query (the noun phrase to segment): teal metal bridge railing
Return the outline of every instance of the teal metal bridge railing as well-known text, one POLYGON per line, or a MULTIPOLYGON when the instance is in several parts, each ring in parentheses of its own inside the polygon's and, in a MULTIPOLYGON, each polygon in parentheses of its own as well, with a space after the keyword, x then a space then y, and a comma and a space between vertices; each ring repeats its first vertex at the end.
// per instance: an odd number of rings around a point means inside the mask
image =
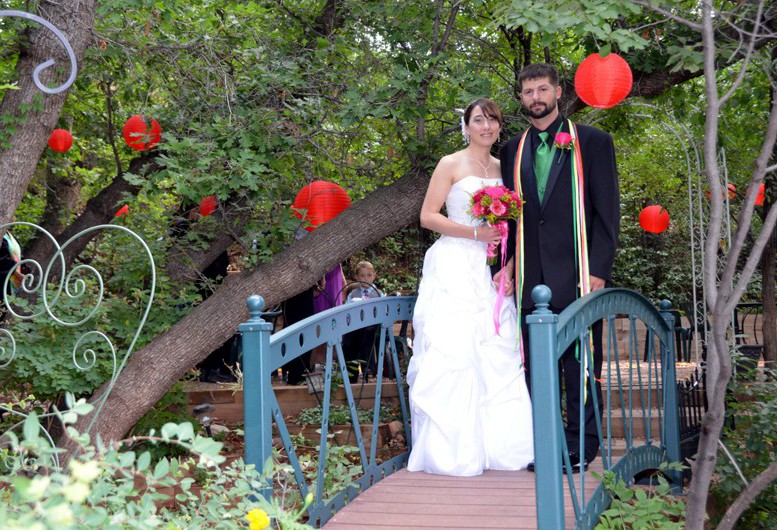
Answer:
MULTIPOLYGON (((580 374, 581 400, 593 399, 603 466, 628 484, 633 484, 635 476, 644 471, 658 469, 662 462, 678 462, 680 458, 674 342, 674 319, 669 302, 662 302, 660 313, 639 293, 623 289, 600 290, 576 301, 558 316, 547 309, 551 298, 550 288, 540 285, 531 292, 537 308, 526 320, 529 326, 532 376, 538 529, 564 529, 564 466, 575 512, 576 528, 593 528, 611 500, 601 485, 587 485, 584 472, 574 476, 567 454, 579 448, 568 448, 565 439, 559 386, 559 360, 566 350, 577 342, 579 357, 587 369, 580 374), (591 384, 597 380, 591 348, 591 326, 602 318, 607 323, 601 380, 605 403, 599 403, 591 384), (613 463, 613 433, 615 429, 623 433, 626 455, 613 463), (619 350, 624 338, 616 333, 616 317, 628 318, 626 353, 619 350), (644 353, 638 343, 644 341, 644 353)), ((673 471, 669 479, 677 486, 681 477, 673 471)), ((581 412, 580 425, 583 431, 584 423, 581 412)))
MULTIPOLYGON (((303 500, 313 488, 313 502, 308 506, 309 524, 319 527, 361 492, 404 466, 408 457, 408 450, 379 464, 376 457, 382 388, 382 384, 376 384, 369 448, 365 445, 357 412, 357 403, 348 375, 342 346, 344 334, 372 326, 380 326, 376 382, 387 381, 383 376, 384 357, 390 355, 406 439, 410 442, 409 415, 396 341, 392 339, 394 322, 412 320, 415 297, 384 297, 352 303, 330 309, 290 326, 271 336, 272 324, 263 320, 264 300, 255 294, 247 300, 251 319, 238 327, 243 339, 245 461, 261 470, 273 454, 273 421, 276 426, 281 445, 293 470, 295 482, 303 500), (317 468, 312 485, 308 484, 288 428, 272 386, 271 375, 284 365, 319 345, 327 346, 317 468), (325 474, 329 437, 329 416, 333 393, 334 362, 341 376, 363 473, 353 483, 328 498, 324 496, 325 474)), ((270 500, 273 495, 273 486, 268 479, 260 493, 270 500)))

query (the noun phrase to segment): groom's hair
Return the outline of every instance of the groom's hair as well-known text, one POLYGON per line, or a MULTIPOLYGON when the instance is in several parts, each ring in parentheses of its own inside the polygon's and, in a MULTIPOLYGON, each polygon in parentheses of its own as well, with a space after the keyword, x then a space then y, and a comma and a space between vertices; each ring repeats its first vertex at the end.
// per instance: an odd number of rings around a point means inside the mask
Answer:
POLYGON ((545 63, 534 63, 525 67, 520 73, 518 77, 518 81, 521 86, 525 80, 532 80, 547 77, 552 85, 555 87, 559 86, 558 75, 557 69, 552 65, 545 63))

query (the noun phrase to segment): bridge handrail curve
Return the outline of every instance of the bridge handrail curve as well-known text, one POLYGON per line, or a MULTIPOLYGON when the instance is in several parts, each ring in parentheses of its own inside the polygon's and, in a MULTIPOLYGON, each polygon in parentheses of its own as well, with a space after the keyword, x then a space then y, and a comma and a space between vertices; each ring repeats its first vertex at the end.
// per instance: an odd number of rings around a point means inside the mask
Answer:
POLYGON ((372 326, 411 319, 415 297, 401 296, 385 296, 383 297, 348 303, 328 309, 296 323, 273 334, 270 343, 272 360, 269 368, 275 370, 295 359, 316 346, 324 345, 347 333, 372 326), (301 336, 302 344, 298 344, 301 336), (324 322, 331 325, 323 326, 324 322))
MULTIPOLYGON (((272 324, 263 320, 264 300, 254 294, 247 301, 251 318, 239 327, 243 342, 245 461, 261 470, 272 456, 272 423, 276 425, 282 446, 286 453, 302 498, 307 498, 309 489, 271 382, 271 373, 290 361, 319 345, 327 344, 318 462, 313 500, 307 509, 310 525, 322 525, 362 491, 401 468, 406 462, 409 450, 378 465, 376 457, 377 436, 382 388, 386 383, 376 385, 372 415, 371 443, 367 448, 361 432, 353 391, 347 374, 342 346, 343 335, 364 328, 381 325, 376 381, 382 381, 384 355, 390 355, 393 365, 398 396, 406 437, 409 441, 409 413, 395 340, 386 341, 395 321, 411 320, 416 297, 390 296, 355 302, 329 309, 294 324, 271 336, 272 324), (328 499, 323 499, 323 490, 329 426, 329 410, 333 392, 333 374, 335 357, 342 377, 344 391, 350 412, 352 429, 359 452, 363 474, 352 483, 328 499)), ((269 499, 273 496, 273 485, 266 479, 264 486, 258 493, 269 499)))
POLYGON ((532 399, 534 422, 538 527, 542 529, 564 528, 564 490, 562 469, 566 469, 566 480, 571 494, 577 528, 593 528, 610 500, 602 484, 587 493, 584 474, 573 475, 567 452, 579 448, 567 448, 562 415, 558 362, 561 357, 576 340, 580 340, 579 359, 588 359, 586 371, 580 370, 580 400, 592 399, 605 472, 610 470, 629 483, 638 472, 657 468, 660 462, 679 461, 679 434, 673 333, 674 329, 670 303, 662 301, 660 313, 641 294, 623 289, 606 289, 589 294, 572 304, 559 315, 553 314, 548 307, 552 294, 547 286, 536 286, 532 293, 537 309, 526 317, 529 328, 533 388, 532 399), (611 451, 613 406, 610 400, 613 385, 620 394, 622 409, 624 394, 628 402, 628 419, 625 414, 618 422, 623 425, 626 439, 626 455, 613 465, 611 453, 604 457, 603 412, 607 413, 607 441, 611 451), (607 360, 610 367, 615 363, 615 375, 609 370, 596 379, 589 331, 594 322, 605 318, 608 323, 607 360), (614 327, 615 316, 623 314, 629 315, 629 331, 636 339, 628 341, 628 372, 624 385, 614 327), (633 410, 633 398, 638 396, 643 412, 649 411, 642 421, 646 428, 644 445, 635 445, 633 410), (646 352, 647 381, 643 381, 640 354, 635 355, 637 330, 636 320, 643 321, 647 329, 646 352), (607 385, 608 395, 606 411, 591 388, 594 382, 607 385), (655 444, 651 430, 653 409, 657 411, 659 439, 655 444), (654 349, 653 336, 659 339, 659 353, 654 349), (589 384, 587 395, 582 388, 589 384), (632 370, 636 364, 636 377, 632 370))
POLYGON ((595 322, 617 314, 628 314, 632 317, 643 322, 650 329, 659 336, 662 342, 668 340, 673 332, 673 328, 647 298, 633 290, 621 288, 609 288, 595 291, 586 296, 575 301, 559 314, 558 321, 558 348, 561 354, 574 342, 584 329, 591 327, 595 322))

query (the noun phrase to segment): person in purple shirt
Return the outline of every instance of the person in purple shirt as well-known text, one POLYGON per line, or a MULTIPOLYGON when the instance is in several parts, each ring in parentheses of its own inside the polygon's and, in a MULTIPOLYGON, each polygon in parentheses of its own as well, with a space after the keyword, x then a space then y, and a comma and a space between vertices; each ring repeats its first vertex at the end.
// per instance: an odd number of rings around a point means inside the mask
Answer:
MULTIPOLYGON (((314 314, 324 311, 342 304, 342 290, 345 283, 342 267, 338 264, 324 276, 313 289, 313 304, 314 314)), ((315 370, 317 364, 324 364, 326 361, 326 345, 320 345, 313 349, 311 353, 310 364, 311 369, 315 370)))

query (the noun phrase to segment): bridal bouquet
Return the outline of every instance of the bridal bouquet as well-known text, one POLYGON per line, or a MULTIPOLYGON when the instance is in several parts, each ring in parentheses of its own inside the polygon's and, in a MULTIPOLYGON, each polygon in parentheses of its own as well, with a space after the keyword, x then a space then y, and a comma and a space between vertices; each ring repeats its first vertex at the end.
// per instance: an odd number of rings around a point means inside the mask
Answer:
MULTIPOLYGON (((515 192, 502 185, 485 187, 475 193, 472 198, 471 213, 473 218, 483 220, 496 227, 501 235, 501 268, 504 269, 506 261, 506 247, 508 235, 508 220, 517 220, 521 214, 522 204, 520 196, 515 192)), ((496 332, 499 335, 501 306, 505 295, 505 277, 501 274, 493 318, 496 332)), ((487 263, 491 265, 496 264, 498 256, 496 250, 496 244, 489 243, 487 250, 487 263)))
MULTIPOLYGON (((518 219, 521 213, 522 202, 518 194, 502 185, 485 187, 477 191, 472 197, 471 214, 473 218, 483 220, 496 227, 502 235, 502 257, 504 261, 508 228, 507 221, 518 219)), ((487 252, 489 266, 497 263, 496 244, 489 244, 487 252)))

